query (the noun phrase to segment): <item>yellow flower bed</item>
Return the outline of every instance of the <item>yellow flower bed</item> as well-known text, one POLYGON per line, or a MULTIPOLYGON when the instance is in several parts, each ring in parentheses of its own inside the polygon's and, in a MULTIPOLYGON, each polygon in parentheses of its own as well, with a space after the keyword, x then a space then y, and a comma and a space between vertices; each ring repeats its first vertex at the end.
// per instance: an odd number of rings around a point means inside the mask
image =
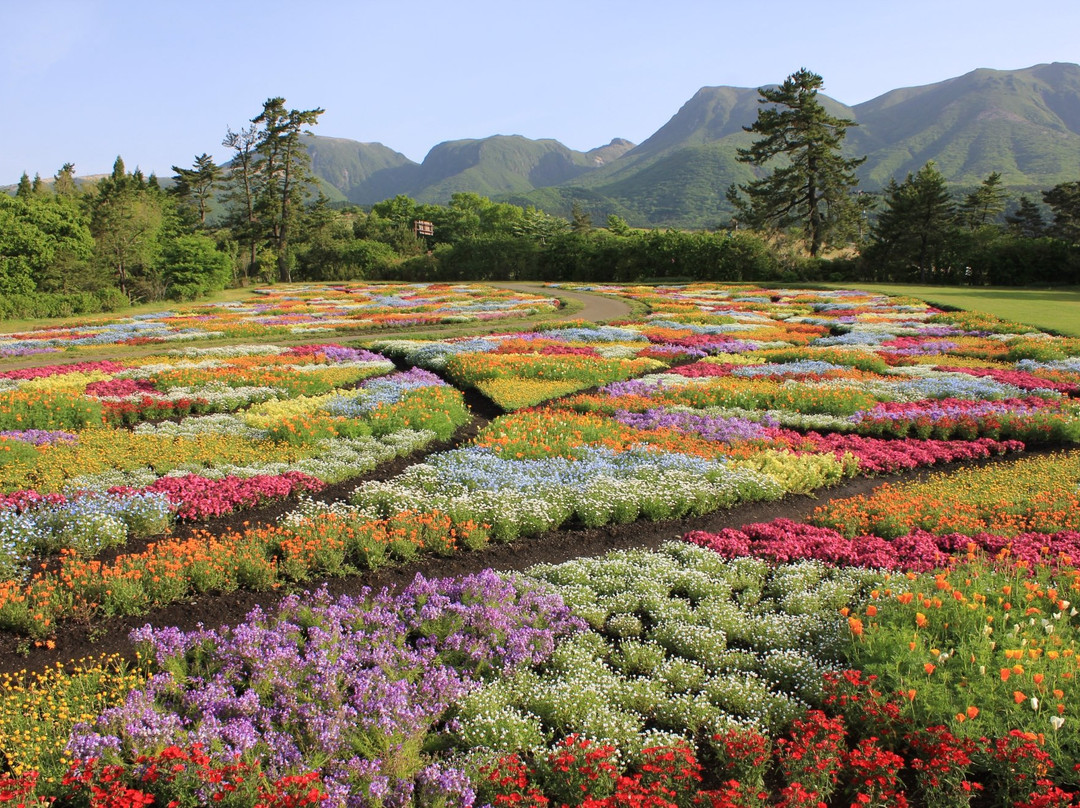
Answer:
POLYGON ((65 749, 73 725, 78 722, 91 721, 106 709, 120 704, 130 691, 144 682, 147 677, 145 666, 130 667, 117 655, 83 659, 65 666, 59 664, 40 673, 0 674, 0 755, 16 776, 35 770, 40 773, 39 793, 54 793, 72 761, 65 749))

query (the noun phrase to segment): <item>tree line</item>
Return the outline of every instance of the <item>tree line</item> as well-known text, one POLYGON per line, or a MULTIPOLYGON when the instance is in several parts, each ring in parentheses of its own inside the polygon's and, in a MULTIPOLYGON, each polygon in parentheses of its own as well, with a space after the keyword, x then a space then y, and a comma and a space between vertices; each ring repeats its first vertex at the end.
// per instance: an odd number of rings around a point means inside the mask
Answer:
POLYGON ((750 280, 857 280, 1019 285, 1080 282, 1080 181, 1061 184, 1033 198, 1010 200, 998 173, 992 173, 975 190, 956 196, 932 161, 876 194, 860 191, 855 172, 862 159, 842 156, 843 139, 854 122, 827 114, 817 98, 822 77, 802 68, 778 87, 759 89, 761 107, 754 125, 744 128, 758 137, 738 158, 758 169, 759 178, 726 192, 735 212, 730 227, 712 232, 637 230, 614 215, 599 227, 576 205, 569 221, 538 209, 494 201, 473 193, 456 193, 446 205, 423 204, 401 195, 366 208, 331 204, 319 189, 303 139, 324 110, 290 110, 283 98, 271 98, 239 132, 228 128, 222 142, 231 156, 221 167, 206 153, 196 155, 190 167, 175 166, 168 182, 127 169, 119 156, 110 175, 93 183, 77 184, 73 164, 64 164, 50 183, 23 175, 13 196, 0 195, 0 317, 58 316, 116 309, 135 301, 190 300, 227 287, 257 283, 361 279, 452 280, 532 279, 630 282, 655 279, 750 280), (417 230, 417 222, 431 223, 431 235, 417 230))

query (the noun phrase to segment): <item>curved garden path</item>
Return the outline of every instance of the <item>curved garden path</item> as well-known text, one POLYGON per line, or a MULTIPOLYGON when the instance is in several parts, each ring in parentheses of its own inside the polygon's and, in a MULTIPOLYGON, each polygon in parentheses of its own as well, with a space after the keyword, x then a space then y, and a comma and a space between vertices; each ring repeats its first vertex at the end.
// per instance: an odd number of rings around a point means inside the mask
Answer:
POLYGON ((583 307, 571 316, 554 318, 558 319, 576 319, 597 322, 628 318, 633 313, 633 308, 625 299, 614 296, 576 290, 569 290, 558 287, 550 287, 524 282, 502 282, 485 284, 498 288, 503 288, 525 293, 540 295, 553 295, 580 303, 583 307))

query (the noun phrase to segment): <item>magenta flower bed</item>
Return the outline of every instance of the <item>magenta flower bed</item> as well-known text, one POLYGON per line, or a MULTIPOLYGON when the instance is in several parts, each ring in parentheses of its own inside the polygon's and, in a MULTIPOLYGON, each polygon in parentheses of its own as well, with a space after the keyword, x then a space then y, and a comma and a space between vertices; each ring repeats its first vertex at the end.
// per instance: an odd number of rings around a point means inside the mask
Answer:
POLYGON ((83 362, 18 369, 0 372, 0 378, 27 380, 50 377, 55 375, 79 372, 86 373, 97 371, 108 373, 116 373, 126 368, 124 366, 108 360, 89 362, 83 362))
POLYGON ((830 564, 922 572, 948 565, 951 558, 974 549, 994 555, 1005 552, 1012 558, 1033 564, 1080 556, 1080 531, 1064 531, 1052 534, 1024 533, 1011 538, 995 534, 984 533, 971 536, 955 533, 938 536, 919 529, 890 541, 874 535, 863 535, 850 539, 831 529, 798 523, 788 519, 779 519, 769 522, 744 525, 741 529, 728 528, 715 533, 696 531, 685 534, 683 540, 713 550, 725 558, 754 557, 780 563, 814 559, 830 564))
POLYGON ((839 458, 848 452, 857 458, 860 471, 864 473, 886 473, 943 463, 977 459, 1024 450, 1025 443, 1015 440, 1001 441, 985 438, 968 441, 953 441, 909 438, 892 440, 834 433, 823 435, 812 431, 793 442, 793 448, 815 452, 831 452, 839 458))
POLYGON ((300 472, 292 471, 279 475, 257 475, 245 478, 231 476, 215 479, 194 475, 161 478, 144 488, 117 487, 109 489, 110 493, 161 492, 177 507, 177 516, 182 519, 199 520, 227 514, 241 508, 253 507, 269 500, 287 497, 299 491, 314 492, 322 490, 326 485, 316 478, 300 472))

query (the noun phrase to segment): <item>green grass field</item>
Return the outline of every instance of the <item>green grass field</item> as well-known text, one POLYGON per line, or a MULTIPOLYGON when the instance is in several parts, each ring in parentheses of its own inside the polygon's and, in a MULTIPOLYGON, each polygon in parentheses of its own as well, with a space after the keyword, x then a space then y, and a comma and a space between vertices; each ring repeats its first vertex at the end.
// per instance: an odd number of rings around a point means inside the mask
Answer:
POLYGON ((919 298, 933 305, 984 312, 1002 318, 1034 326, 1041 329, 1071 336, 1080 336, 1080 287, 1064 287, 1052 289, 1036 289, 1001 287, 986 287, 980 288, 898 284, 876 284, 844 283, 840 284, 812 284, 817 287, 838 288, 855 288, 892 295, 904 295, 919 298))

